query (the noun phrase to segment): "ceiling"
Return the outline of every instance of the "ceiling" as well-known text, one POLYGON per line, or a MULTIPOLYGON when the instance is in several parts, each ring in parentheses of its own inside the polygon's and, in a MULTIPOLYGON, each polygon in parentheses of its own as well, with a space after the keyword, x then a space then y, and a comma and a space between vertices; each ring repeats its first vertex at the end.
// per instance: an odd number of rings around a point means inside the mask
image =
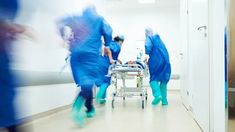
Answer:
MULTIPOLYGON (((161 8, 170 8, 179 9, 180 5, 180 0, 155 0, 156 2, 152 4, 142 4, 137 1, 139 0, 49 0, 51 1, 45 0, 38 0, 36 5, 30 0, 21 0, 24 4, 25 5, 31 5, 29 6, 24 6, 27 7, 32 7, 28 10, 38 9, 40 12, 44 12, 56 14, 62 14, 66 12, 72 12, 70 11, 76 12, 82 9, 81 7, 87 4, 87 3, 94 4, 97 6, 98 11, 101 11, 101 13, 106 12, 114 12, 119 13, 145 11, 156 11, 156 9, 161 8)), ((30 12, 32 11, 28 11, 26 12, 30 12)))
POLYGON ((113 7, 118 8, 116 7, 129 8, 142 8, 153 7, 164 8, 175 7, 179 7, 180 0, 155 0, 155 3, 149 4, 142 4, 137 1, 139 0, 96 0, 98 4, 103 4, 103 6, 113 7))

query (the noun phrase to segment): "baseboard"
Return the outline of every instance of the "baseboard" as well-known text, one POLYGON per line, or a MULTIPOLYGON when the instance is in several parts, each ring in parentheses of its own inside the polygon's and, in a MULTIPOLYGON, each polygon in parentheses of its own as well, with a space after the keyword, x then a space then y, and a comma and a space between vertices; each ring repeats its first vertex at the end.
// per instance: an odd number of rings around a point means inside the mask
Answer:
POLYGON ((46 117, 50 115, 54 114, 61 111, 71 108, 72 105, 67 105, 63 106, 50 110, 37 114, 33 115, 29 117, 31 121, 32 120, 36 120, 41 118, 46 117))

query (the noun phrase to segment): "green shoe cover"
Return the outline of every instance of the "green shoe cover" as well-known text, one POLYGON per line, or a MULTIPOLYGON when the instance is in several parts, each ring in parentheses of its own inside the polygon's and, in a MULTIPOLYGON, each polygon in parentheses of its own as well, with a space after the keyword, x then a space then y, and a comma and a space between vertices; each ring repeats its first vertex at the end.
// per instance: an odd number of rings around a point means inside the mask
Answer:
POLYGON ((159 103, 162 99, 162 97, 160 96, 157 97, 156 96, 152 102, 152 105, 158 105, 159 103))

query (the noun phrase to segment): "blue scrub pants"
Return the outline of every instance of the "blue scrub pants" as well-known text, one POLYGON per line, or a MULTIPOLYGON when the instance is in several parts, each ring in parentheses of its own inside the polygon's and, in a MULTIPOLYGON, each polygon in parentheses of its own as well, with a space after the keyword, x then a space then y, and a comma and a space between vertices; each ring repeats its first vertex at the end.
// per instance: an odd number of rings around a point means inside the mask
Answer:
MULTIPOLYGON (((99 71, 97 70, 98 66, 97 63, 97 59, 93 59, 97 57, 96 55, 88 54, 73 55, 72 53, 70 62, 71 63, 71 67, 75 83, 81 87, 81 91, 78 96, 76 100, 78 100, 81 96, 84 99, 85 103, 85 107, 87 108, 87 112, 89 112, 93 110, 93 90, 92 92, 93 87, 99 78, 99 74, 95 72, 99 71), (87 59, 84 59, 85 58, 87 59)), ((78 101, 74 101, 76 102, 78 101)))

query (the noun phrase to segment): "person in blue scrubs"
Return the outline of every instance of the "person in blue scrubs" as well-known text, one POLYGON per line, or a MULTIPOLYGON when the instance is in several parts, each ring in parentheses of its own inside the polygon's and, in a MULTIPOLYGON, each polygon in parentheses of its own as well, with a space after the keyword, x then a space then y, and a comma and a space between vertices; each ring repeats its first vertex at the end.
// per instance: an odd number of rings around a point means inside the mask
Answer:
POLYGON ((16 38, 18 34, 23 34, 27 36, 26 32, 26 28, 23 26, 15 23, 14 20, 16 18, 19 8, 18 0, 0 0, 0 129, 1 131, 3 127, 4 128, 9 132, 17 132, 22 131, 24 130, 19 130, 18 126, 22 124, 22 123, 17 117, 17 111, 15 103, 16 89, 17 87, 16 78, 13 73, 11 69, 11 58, 10 54, 11 50, 11 46, 13 42, 16 38))
POLYGON ((145 42, 145 51, 147 58, 146 56, 145 62, 147 62, 149 67, 150 77, 150 85, 152 89, 152 93, 154 97, 153 102, 152 100, 152 105, 156 105, 159 104, 160 100, 162 103, 162 105, 168 105, 167 96, 167 83, 169 82, 171 74, 171 66, 169 58, 169 55, 165 45, 158 34, 153 34, 152 29, 149 28, 145 30, 146 39, 145 42))
POLYGON ((82 126, 84 125, 84 120, 85 118, 82 113, 83 111, 84 104, 86 108, 86 117, 93 117, 95 114, 95 109, 93 105, 93 100, 92 102, 93 96, 92 89, 95 84, 102 77, 99 73, 99 63, 100 53, 100 49, 102 45, 101 41, 102 35, 105 42, 105 46, 109 46, 112 40, 112 29, 105 19, 96 12, 96 8, 93 6, 89 6, 83 10, 83 14, 75 16, 71 16, 61 20, 59 23, 59 27, 60 29, 66 26, 71 28, 73 34, 69 44, 69 48, 71 53, 70 57, 70 61, 72 73, 76 84, 82 88, 76 99, 73 105, 72 113, 76 121, 82 126))
POLYGON ((105 99, 106 97, 106 93, 107 89, 109 86, 111 82, 111 77, 106 76, 108 75, 109 66, 113 63, 109 61, 112 60, 119 62, 121 64, 123 63, 118 59, 121 49, 121 47, 124 41, 124 37, 123 35, 119 35, 114 38, 114 39, 110 44, 108 48, 109 50, 106 52, 105 53, 103 57, 101 57, 100 63, 101 68, 101 72, 103 75, 103 79, 101 80, 101 84, 99 90, 97 94, 96 99, 98 103, 103 104, 107 101, 105 99), (111 60, 110 58, 111 55, 111 60))
POLYGON ((225 59, 224 57, 225 61, 225 108, 229 107, 228 106, 228 50, 227 52, 228 48, 228 43, 227 45, 228 41, 228 40, 227 36, 228 38, 227 34, 228 30, 227 32, 227 27, 225 28, 224 39, 224 48, 225 52, 224 50, 225 54, 225 59))

